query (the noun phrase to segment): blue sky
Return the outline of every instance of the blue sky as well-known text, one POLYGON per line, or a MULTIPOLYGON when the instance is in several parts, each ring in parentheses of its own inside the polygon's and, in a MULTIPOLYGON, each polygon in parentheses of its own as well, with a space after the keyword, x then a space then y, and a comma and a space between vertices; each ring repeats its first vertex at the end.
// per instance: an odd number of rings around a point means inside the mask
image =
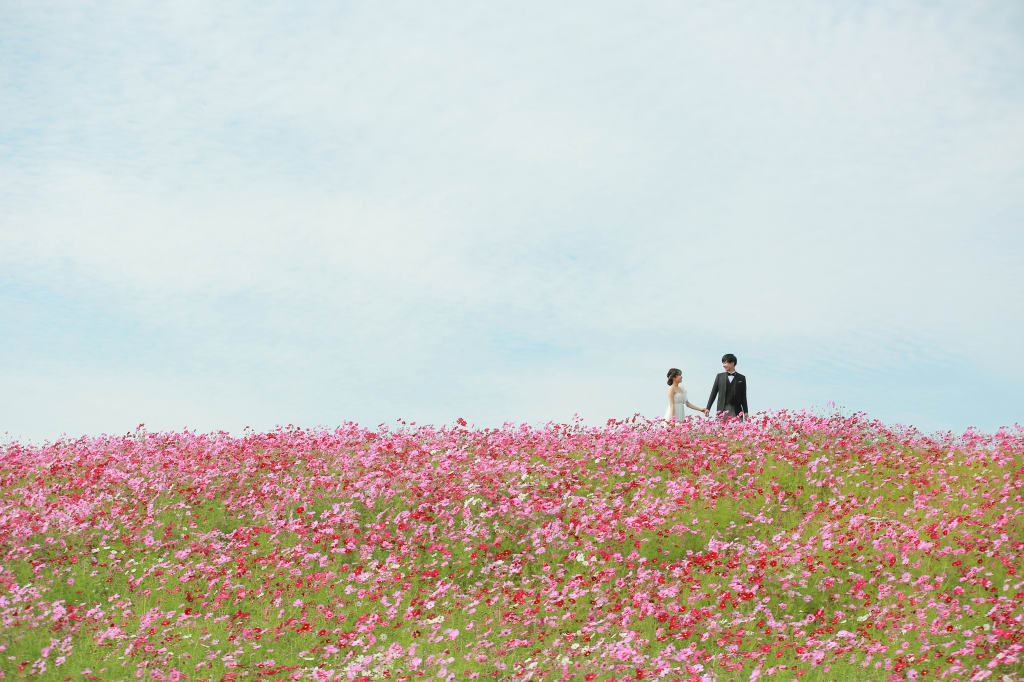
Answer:
POLYGON ((823 409, 828 401, 928 431, 1009 425, 1021 420, 1024 222, 1024 6, 1017 2, 933 3, 602 3, 339 3, 332 7, 288 3, 6 2, 0 33, 0 351, 0 432, 22 440, 147 428, 208 430, 407 421, 449 423, 460 416, 479 425, 662 414, 667 368, 680 367, 694 402, 704 402, 724 351, 738 354, 754 409, 823 409))

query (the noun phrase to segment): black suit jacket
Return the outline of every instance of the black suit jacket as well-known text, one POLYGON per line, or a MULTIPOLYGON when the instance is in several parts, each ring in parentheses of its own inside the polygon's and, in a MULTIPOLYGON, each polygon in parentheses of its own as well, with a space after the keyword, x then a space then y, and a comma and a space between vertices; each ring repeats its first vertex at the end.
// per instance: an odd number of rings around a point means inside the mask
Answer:
POLYGON ((736 413, 751 414, 747 402, 746 381, 745 376, 736 371, 732 382, 728 382, 728 372, 722 372, 717 375, 706 407, 710 409, 717 396, 717 412, 725 411, 731 405, 736 413))

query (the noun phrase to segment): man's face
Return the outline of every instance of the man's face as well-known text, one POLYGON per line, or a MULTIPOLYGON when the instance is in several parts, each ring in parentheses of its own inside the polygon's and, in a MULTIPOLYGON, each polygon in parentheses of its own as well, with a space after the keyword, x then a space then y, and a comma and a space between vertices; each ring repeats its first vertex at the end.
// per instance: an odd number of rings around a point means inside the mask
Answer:
POLYGON ((722 363, 724 369, 728 372, 734 372, 736 363, 726 361, 722 363))

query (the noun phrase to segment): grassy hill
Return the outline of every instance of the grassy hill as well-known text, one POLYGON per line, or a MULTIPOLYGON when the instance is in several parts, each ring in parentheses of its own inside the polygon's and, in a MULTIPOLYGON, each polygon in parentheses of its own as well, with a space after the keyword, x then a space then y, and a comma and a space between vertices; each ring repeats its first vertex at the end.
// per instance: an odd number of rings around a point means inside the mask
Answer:
POLYGON ((3 448, 0 487, 0 664, 4 679, 541 679, 786 680, 1021 679, 1024 673, 1024 434, 1021 429, 934 437, 853 417, 780 412, 737 423, 623 420, 596 429, 577 423, 475 430, 464 425, 368 429, 351 423, 334 430, 285 429, 244 435, 146 432, 3 448))

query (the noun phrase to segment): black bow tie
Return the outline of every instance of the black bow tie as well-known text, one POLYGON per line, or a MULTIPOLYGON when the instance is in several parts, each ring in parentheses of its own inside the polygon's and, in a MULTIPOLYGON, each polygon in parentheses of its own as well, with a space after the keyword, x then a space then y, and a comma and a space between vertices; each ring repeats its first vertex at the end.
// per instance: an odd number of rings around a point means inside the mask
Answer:
POLYGON ((726 373, 730 376, 734 376, 736 374, 733 372, 728 372, 730 373, 726 373))

